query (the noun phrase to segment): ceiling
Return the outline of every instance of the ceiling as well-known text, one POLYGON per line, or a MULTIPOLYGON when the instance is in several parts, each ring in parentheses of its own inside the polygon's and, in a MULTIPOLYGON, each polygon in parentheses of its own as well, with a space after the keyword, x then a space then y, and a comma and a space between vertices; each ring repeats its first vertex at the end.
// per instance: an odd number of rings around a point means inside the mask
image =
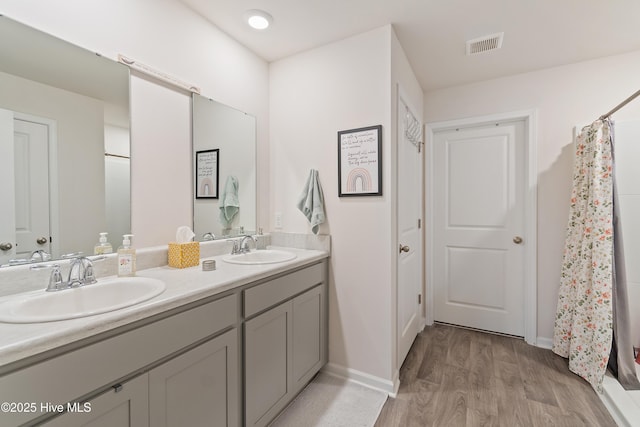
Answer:
POLYGON ((270 62, 388 24, 392 24, 422 87, 426 91, 567 64, 640 49, 640 1, 636 0, 343 0, 179 0, 260 56, 270 62), (504 31, 504 42, 500 50, 472 56, 465 56, 465 41, 504 31), (250 9, 262 9, 273 16, 274 22, 268 30, 259 31, 249 28, 243 21, 244 12, 250 9))

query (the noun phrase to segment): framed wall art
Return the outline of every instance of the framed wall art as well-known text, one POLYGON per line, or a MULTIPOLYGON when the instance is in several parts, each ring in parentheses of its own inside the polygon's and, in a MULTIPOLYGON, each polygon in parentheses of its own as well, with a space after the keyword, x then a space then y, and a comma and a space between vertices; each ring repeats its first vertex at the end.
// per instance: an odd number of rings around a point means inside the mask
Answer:
POLYGON ((382 125, 366 127, 338 132, 338 175, 339 197, 352 196, 377 196, 382 195, 382 125))
POLYGON ((195 191, 196 199, 219 199, 219 149, 210 149, 212 150, 197 151, 195 162, 195 191))

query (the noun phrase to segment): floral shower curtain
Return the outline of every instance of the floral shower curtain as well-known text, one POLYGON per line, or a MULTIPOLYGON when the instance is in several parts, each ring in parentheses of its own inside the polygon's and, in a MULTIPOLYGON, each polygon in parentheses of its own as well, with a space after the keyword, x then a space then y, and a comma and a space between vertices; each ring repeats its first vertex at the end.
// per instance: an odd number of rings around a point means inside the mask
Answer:
POLYGON ((613 163, 609 120, 599 120, 584 128, 577 138, 569 221, 567 231, 554 333, 553 351, 561 356, 569 358, 569 369, 591 383, 596 390, 601 391, 610 353, 613 333, 612 287, 613 279, 613 163))
POLYGON ((618 218, 613 170, 613 127, 609 119, 599 120, 584 128, 576 139, 576 150, 570 211, 562 268, 558 303, 555 322, 553 351, 561 356, 569 358, 569 369, 584 378, 598 391, 602 392, 602 384, 608 363, 612 362, 619 379, 624 386, 634 388, 639 385, 633 365, 632 348, 628 346, 629 333, 626 283, 621 235, 618 218))

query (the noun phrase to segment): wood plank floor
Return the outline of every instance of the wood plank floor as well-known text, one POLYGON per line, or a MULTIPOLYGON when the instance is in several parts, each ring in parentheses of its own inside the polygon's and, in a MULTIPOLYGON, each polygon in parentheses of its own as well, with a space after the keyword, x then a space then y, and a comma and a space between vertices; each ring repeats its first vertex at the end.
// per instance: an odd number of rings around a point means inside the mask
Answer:
POLYGON ((435 324, 421 332, 414 343, 401 369, 400 376, 401 384, 397 398, 387 400, 376 423, 375 427, 448 426, 509 426, 617 426, 595 392, 588 383, 568 370, 567 361, 548 350, 530 346, 520 339, 495 335, 444 325, 435 324))

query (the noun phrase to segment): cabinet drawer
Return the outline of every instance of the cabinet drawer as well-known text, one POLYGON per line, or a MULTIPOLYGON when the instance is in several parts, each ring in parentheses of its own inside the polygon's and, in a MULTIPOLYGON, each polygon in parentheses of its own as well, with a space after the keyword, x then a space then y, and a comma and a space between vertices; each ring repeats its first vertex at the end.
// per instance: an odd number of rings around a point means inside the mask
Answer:
POLYGON ((323 262, 298 271, 253 287, 244 291, 244 315, 246 319, 262 311, 323 282, 325 278, 326 264, 323 262))
MULTIPOLYGON (((237 322, 237 295, 232 295, 158 321, 87 346, 0 377, 0 402, 49 402, 55 404, 65 404, 124 377, 219 331, 237 322)), ((34 413, 0 413, 0 425, 5 426, 17 425, 45 414, 39 410, 34 413)))

